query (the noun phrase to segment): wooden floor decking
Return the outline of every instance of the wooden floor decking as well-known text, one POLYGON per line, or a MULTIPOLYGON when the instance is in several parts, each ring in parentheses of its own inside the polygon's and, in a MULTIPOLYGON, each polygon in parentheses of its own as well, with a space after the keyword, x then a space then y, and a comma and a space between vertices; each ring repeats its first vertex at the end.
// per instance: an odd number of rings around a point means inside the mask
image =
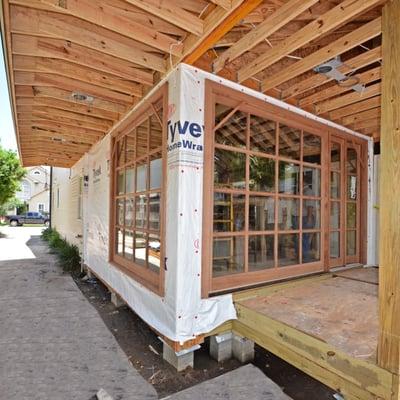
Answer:
POLYGON ((397 376, 379 367, 376 363, 376 352, 378 340, 378 268, 355 268, 337 272, 280 283, 244 291, 234 294, 234 300, 238 315, 238 319, 232 322, 232 330, 238 334, 250 338, 258 344, 344 395, 347 400, 393 400, 393 388, 398 380, 397 376))

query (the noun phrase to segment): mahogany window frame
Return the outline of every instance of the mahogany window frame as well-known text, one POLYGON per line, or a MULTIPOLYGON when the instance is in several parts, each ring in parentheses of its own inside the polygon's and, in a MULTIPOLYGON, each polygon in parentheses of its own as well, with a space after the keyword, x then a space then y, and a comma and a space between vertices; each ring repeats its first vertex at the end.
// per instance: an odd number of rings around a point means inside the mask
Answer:
MULTIPOLYGON (((340 130, 262 100, 212 81, 206 79, 205 88, 205 123, 203 217, 202 282, 202 297, 206 297, 213 293, 233 290, 248 286, 320 272, 329 271, 329 208, 329 166, 329 147, 331 134, 343 137, 347 139, 351 136, 353 142, 362 144, 367 148, 367 141, 360 138, 354 137, 340 130), (279 267, 275 263, 274 267, 255 271, 248 271, 248 246, 245 239, 254 234, 248 227, 248 203, 249 195, 258 195, 248 187, 249 175, 248 159, 246 155, 246 190, 231 190, 232 193, 244 194, 246 198, 246 228, 240 232, 231 232, 227 235, 232 237, 239 236, 245 238, 244 252, 244 271, 228 275, 213 277, 213 239, 215 235, 213 223, 214 173, 214 151, 215 147, 247 154, 258 154, 249 148, 249 142, 245 149, 216 144, 215 137, 215 107, 217 103, 273 121, 276 125, 280 123, 320 137, 321 141, 321 158, 319 166, 314 164, 303 161, 303 149, 301 144, 301 153, 299 161, 293 160, 278 154, 278 128, 276 134, 275 155, 259 154, 265 157, 275 159, 275 176, 277 173, 279 161, 285 161, 313 168, 320 168, 320 229, 320 261, 301 264, 301 238, 302 230, 309 232, 301 227, 302 204, 300 204, 299 229, 292 231, 298 233, 300 251, 299 264, 279 267)), ((300 186, 299 196, 274 194, 276 200, 283 197, 298 198, 308 198, 302 194, 303 186, 303 169, 300 168, 300 186)), ((274 234, 277 242, 278 232, 282 233, 275 222, 275 228, 270 234, 274 234)), ((274 258, 277 259, 277 243, 274 243, 274 258)), ((277 212, 278 204, 275 200, 275 221, 278 217, 277 212)), ((363 259, 366 251, 359 255, 363 259)), ((276 175, 275 182, 279 179, 276 175)))
MULTIPOLYGON (((109 262, 118 269, 160 296, 164 296, 165 264, 165 223, 167 184, 167 154, 166 149, 167 141, 166 134, 168 106, 168 84, 165 83, 125 119, 121 123, 111 137, 110 182, 110 203, 109 208, 110 212, 109 225, 110 229, 109 252, 109 262), (120 196, 117 193, 118 177, 118 171, 136 164, 142 160, 146 160, 147 169, 146 180, 146 190, 141 192, 134 192, 131 197, 136 197, 140 194, 145 194, 149 200, 151 193, 160 193, 160 219, 159 224, 160 252, 160 267, 158 272, 154 272, 147 266, 140 265, 118 254, 116 246, 117 237, 116 232, 118 228, 117 217, 118 212, 117 201, 120 196), (135 156, 133 161, 129 161, 119 166, 117 154, 118 148, 117 143, 157 112, 157 105, 162 107, 162 117, 158 111, 156 118, 160 120, 162 140, 161 145, 150 151, 150 125, 147 134, 147 152, 139 157, 135 156), (161 152, 161 188, 152 190, 149 186, 150 182, 150 166, 151 156, 161 152)), ((135 233, 136 207, 135 202, 132 214, 133 226, 127 229, 135 233)), ((147 226, 146 228, 138 228, 140 232, 144 232, 148 235, 158 233, 147 226)), ((146 215, 147 221, 149 221, 150 205, 148 200, 146 215)), ((126 224, 124 210, 124 223, 123 228, 125 231, 126 224)), ((137 147, 135 133, 135 152, 137 147)), ((148 253, 148 246, 146 246, 146 256, 148 253)))

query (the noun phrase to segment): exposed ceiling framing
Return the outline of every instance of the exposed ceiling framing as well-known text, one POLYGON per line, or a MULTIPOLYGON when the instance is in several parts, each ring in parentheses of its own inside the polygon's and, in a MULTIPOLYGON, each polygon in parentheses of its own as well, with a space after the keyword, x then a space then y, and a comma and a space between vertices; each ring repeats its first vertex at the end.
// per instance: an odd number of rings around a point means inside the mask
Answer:
POLYGON ((175 65, 184 61, 256 89, 378 139, 380 127, 381 33, 381 0, 95 0, 0 0, 2 4, 2 20, 9 80, 19 148, 25 166, 43 164, 70 167, 95 143, 175 65), (316 73, 313 68, 337 56, 343 61, 337 71, 365 88, 360 94, 345 83, 339 84, 329 76, 316 73))

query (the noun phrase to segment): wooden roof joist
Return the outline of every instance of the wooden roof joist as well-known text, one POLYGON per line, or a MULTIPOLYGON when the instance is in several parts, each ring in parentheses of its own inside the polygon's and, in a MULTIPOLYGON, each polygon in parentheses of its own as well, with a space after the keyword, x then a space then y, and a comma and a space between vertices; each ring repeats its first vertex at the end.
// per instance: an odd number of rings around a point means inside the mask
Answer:
POLYGON ((128 110, 128 105, 118 103, 102 99, 98 97, 94 97, 88 104, 88 102, 76 100, 73 96, 73 91, 61 89, 56 87, 44 86, 16 86, 16 98, 35 98, 57 100, 61 100, 72 104, 73 105, 83 105, 88 107, 92 110, 98 108, 101 112, 108 111, 120 114, 124 114, 128 110))
POLYGON ((335 57, 381 34, 381 19, 380 17, 345 35, 339 39, 315 52, 299 61, 284 69, 279 73, 271 77, 265 79, 262 83, 262 91, 264 92, 272 88, 274 88, 287 81, 308 71, 322 63, 335 57))
POLYGON ((153 74, 150 69, 144 69, 140 66, 136 64, 80 45, 64 39, 56 39, 45 37, 37 37, 26 34, 12 34, 12 41, 13 46, 12 50, 13 54, 40 57, 47 57, 71 62, 81 66, 89 67, 115 76, 121 78, 139 82, 144 85, 154 85, 153 74))
POLYGON ((56 139, 60 140, 71 141, 82 144, 93 145, 98 139, 98 137, 80 136, 72 132, 70 133, 61 133, 43 129, 38 129, 34 127, 21 127, 20 131, 23 134, 24 138, 34 138, 39 137, 43 138, 56 139))
POLYGON ((43 97, 17 97, 17 106, 32 106, 31 109, 33 109, 33 106, 39 106, 52 107, 58 109, 67 111, 71 111, 78 114, 89 115, 104 119, 116 121, 120 118, 120 114, 110 111, 99 109, 91 106, 91 105, 69 101, 60 100, 55 98, 43 97))
POLYGON ((66 15, 39 10, 13 5, 12 4, 10 9, 11 19, 11 33, 21 33, 36 36, 41 36, 68 40, 72 42, 115 57, 124 59, 147 68, 153 69, 162 73, 166 73, 166 64, 162 56, 154 54, 149 46, 143 45, 133 40, 93 24, 66 15))
MULTIPOLYGON (((345 0, 316 20, 310 23, 285 40, 278 46, 272 48, 238 71, 238 81, 242 82, 283 58, 313 40, 328 32, 332 31, 350 20, 357 15, 377 5, 382 0, 345 0)), ((278 84, 267 87, 267 83, 264 81, 263 91, 267 90, 278 85, 278 84)))
POLYGON ((374 97, 343 107, 333 111, 329 112, 329 118, 334 121, 338 120, 343 117, 361 112, 373 108, 380 107, 381 103, 381 98, 379 95, 374 97))

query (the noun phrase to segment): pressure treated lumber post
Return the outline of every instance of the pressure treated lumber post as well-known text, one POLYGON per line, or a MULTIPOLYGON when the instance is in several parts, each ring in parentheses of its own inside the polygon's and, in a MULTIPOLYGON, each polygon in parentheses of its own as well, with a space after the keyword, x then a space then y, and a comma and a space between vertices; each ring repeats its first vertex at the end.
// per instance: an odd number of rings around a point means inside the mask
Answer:
MULTIPOLYGON (((396 374, 400 372, 400 22, 400 0, 393 0, 387 2, 383 9, 382 28, 382 49, 383 67, 381 115, 381 150, 380 173, 380 228, 379 251, 380 257, 379 280, 379 309, 380 319, 378 353, 378 365, 396 374)), ((397 394, 396 399, 400 399, 397 394)))

